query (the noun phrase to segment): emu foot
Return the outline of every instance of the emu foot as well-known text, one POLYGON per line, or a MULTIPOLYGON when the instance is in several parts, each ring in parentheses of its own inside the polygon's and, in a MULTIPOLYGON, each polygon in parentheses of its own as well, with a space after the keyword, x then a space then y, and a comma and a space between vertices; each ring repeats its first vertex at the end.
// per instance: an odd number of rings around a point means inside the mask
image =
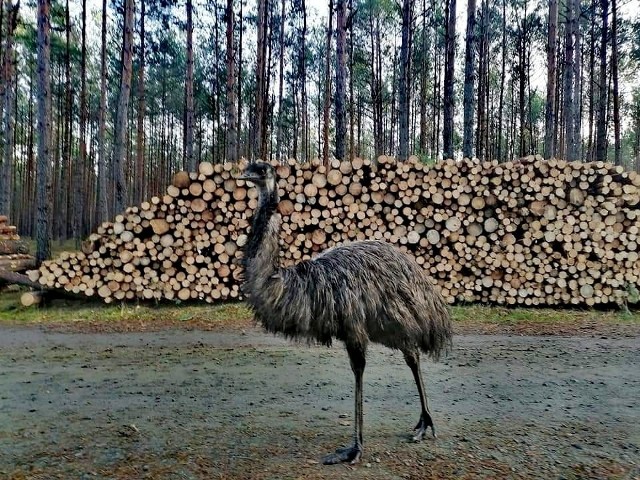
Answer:
POLYGON ((363 448, 359 443, 355 443, 353 446, 347 447, 342 447, 337 449, 335 453, 329 454, 324 457, 322 461, 323 464, 328 465, 335 464, 343 462, 350 462, 351 464, 355 464, 359 462, 362 456, 363 448))
POLYGON ((423 412, 418 423, 414 428, 415 434, 412 439, 417 442, 418 442, 424 439, 426 435, 428 428, 431 428, 433 438, 437 438, 434 425, 431 417, 429 413, 423 412))

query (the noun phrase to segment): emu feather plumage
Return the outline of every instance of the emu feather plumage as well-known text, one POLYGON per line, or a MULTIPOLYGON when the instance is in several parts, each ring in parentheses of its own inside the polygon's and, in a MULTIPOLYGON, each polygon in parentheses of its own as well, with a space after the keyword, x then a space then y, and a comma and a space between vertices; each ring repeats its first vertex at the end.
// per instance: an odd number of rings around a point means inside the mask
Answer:
POLYGON ((430 415, 419 362, 420 351, 436 359, 451 345, 452 330, 448 310, 444 301, 416 261, 391 245, 380 241, 353 242, 329 249, 315 257, 289 268, 281 268, 279 264, 279 242, 280 216, 277 212, 278 199, 274 168, 265 163, 255 163, 248 166, 243 178, 255 184, 259 190, 259 199, 243 260, 245 271, 244 293, 257 318, 268 331, 283 334, 289 338, 304 339, 330 345, 334 338, 345 342, 356 381, 356 419, 353 446, 338 450, 324 459, 324 463, 358 462, 363 452, 362 425, 362 377, 366 363, 366 352, 369 341, 402 351, 415 379, 420 396, 422 411, 414 439, 421 440, 429 426, 435 437, 435 428, 430 415))

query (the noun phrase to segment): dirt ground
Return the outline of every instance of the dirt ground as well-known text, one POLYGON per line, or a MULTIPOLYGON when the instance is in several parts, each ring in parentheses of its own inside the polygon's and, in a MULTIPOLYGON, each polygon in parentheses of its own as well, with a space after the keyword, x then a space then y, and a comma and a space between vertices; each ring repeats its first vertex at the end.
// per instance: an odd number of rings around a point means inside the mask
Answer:
POLYGON ((114 333, 70 333, 48 328, 0 326, 0 477, 12 479, 100 478, 119 479, 276 479, 299 478, 443 479, 448 478, 607 478, 640 479, 640 336, 604 334, 561 336, 480 335, 471 333, 456 335, 454 350, 441 363, 422 362, 439 437, 414 444, 410 432, 419 417, 419 402, 411 374, 399 353, 375 346, 370 350, 365 378, 365 454, 360 465, 323 466, 317 462, 326 453, 351 440, 353 410, 353 379, 343 346, 328 348, 292 344, 252 328, 228 331, 173 330, 114 333))

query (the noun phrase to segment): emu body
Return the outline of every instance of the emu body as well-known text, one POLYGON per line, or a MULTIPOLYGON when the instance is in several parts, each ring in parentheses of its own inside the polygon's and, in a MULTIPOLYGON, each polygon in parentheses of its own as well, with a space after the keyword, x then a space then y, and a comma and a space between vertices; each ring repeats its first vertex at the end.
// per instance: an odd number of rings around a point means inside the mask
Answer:
POLYGON ((249 165, 242 178, 255 184, 259 190, 259 199, 244 257, 245 281, 243 289, 258 321, 270 332, 280 333, 290 338, 314 341, 330 346, 334 338, 345 343, 356 381, 354 446, 340 449, 324 458, 324 463, 358 462, 363 450, 362 423, 362 377, 366 362, 366 352, 369 341, 402 351, 416 381, 422 408, 414 439, 421 440, 429 427, 435 437, 435 428, 430 415, 419 363, 420 351, 436 359, 450 346, 452 333, 448 310, 443 299, 434 288, 422 268, 410 257, 391 245, 380 241, 353 242, 329 249, 310 260, 301 262, 288 269, 279 266, 279 244, 280 216, 277 212, 278 197, 274 169, 264 162, 249 165))

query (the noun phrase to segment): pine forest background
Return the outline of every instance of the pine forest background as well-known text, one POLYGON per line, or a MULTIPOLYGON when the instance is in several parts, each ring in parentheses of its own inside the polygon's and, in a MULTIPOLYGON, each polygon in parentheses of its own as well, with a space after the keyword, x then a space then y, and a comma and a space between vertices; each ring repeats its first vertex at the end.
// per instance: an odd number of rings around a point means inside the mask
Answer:
MULTIPOLYGON (((505 161, 533 154, 581 161, 606 160, 640 171, 640 3, 636 0, 499 0, 444 0, 330 0, 326 2, 298 0, 34 0, 0 0, 0 135, 0 214, 6 214, 21 234, 39 238, 44 246, 49 239, 81 238, 127 206, 161 193, 177 170, 195 170, 198 163, 233 161, 241 157, 309 160, 394 155, 401 160, 416 154, 424 162, 465 156, 505 161)), ((46 246, 38 249, 39 260, 49 256, 46 246)))

